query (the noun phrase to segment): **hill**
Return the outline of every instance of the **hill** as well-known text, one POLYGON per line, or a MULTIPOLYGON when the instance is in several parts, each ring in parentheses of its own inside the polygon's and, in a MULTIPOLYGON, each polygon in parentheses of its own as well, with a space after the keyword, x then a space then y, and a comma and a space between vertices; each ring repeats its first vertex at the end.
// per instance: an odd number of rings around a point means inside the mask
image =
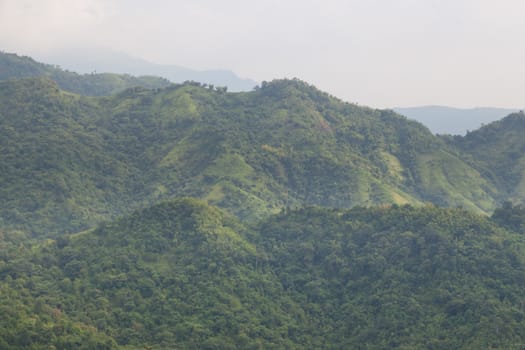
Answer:
POLYGON ((496 121, 510 114, 518 111, 518 109, 498 108, 482 107, 466 109, 448 107, 444 106, 422 106, 420 107, 407 107, 403 108, 399 107, 393 108, 396 112, 409 118, 417 121, 425 125, 435 134, 464 135, 468 132, 478 129, 483 125, 496 121))
POLYGON ((523 305, 525 285, 524 242, 522 232, 507 231, 485 217, 475 215, 461 209, 441 209, 430 206, 415 208, 409 205, 343 210, 313 208, 284 212, 248 228, 224 212, 195 199, 179 199, 156 205, 95 229, 30 246, 15 235, 4 234, 0 247, 0 297, 3 316, 0 320, 0 344, 6 349, 90 348, 109 349, 117 348, 138 349, 150 346, 156 349, 281 348, 295 349, 310 348, 416 349, 427 348, 467 349, 478 348, 513 349, 525 342, 523 305))
MULTIPOLYGON (((524 113, 517 113, 462 136, 435 136, 425 126, 388 110, 377 110, 346 103, 296 79, 265 82, 250 92, 230 93, 224 88, 193 82, 150 89, 138 85, 107 96, 87 96, 86 76, 65 74, 66 84, 75 76, 83 85, 79 94, 66 90, 59 81, 61 69, 41 65, 27 58, 4 55, 18 63, 8 72, 21 74, 0 82, 0 294, 0 349, 297 349, 519 349, 525 342, 525 248, 524 113)), ((116 86, 103 82, 106 93, 116 86)))
POLYGON ((521 112, 519 113, 514 113, 498 121, 489 124, 479 129, 469 133, 464 137, 458 137, 452 138, 452 144, 463 152, 467 154, 478 162, 480 170, 497 186, 502 199, 517 203, 523 203, 525 192, 525 141, 523 137, 525 133, 525 114, 521 112))
POLYGON ((201 198, 226 209, 244 220, 256 220, 287 207, 314 205, 341 207, 379 203, 415 204, 429 201, 446 206, 463 206, 475 211, 486 212, 494 209, 499 197, 493 179, 484 177, 473 162, 467 162, 456 147, 419 124, 389 111, 365 108, 343 102, 299 80, 279 80, 264 84, 252 92, 228 93, 223 89, 192 82, 153 90, 135 88, 107 97, 86 97, 64 92, 49 78, 8 80, 0 84, 0 141, 3 151, 0 158, 2 164, 0 217, 6 227, 22 229, 38 234, 79 230, 138 208, 177 196, 191 196, 201 198))
POLYGON ((8 53, 0 52, 0 80, 15 79, 33 77, 46 77, 56 81, 59 87, 63 90, 89 96, 104 96, 119 92, 131 87, 140 86, 146 88, 156 88, 165 87, 171 84, 168 80, 150 75, 146 75, 137 77, 129 75, 122 75, 110 73, 96 74, 79 74, 62 69, 55 65, 44 64, 37 62, 31 58, 8 53))
MULTIPOLYGON (((69 327, 56 336, 80 341, 82 335, 93 343, 110 336, 110 342, 102 342, 101 349, 114 348, 116 343, 140 349, 149 344, 162 349, 183 348, 187 349, 208 348, 291 348, 302 334, 288 335, 288 327, 300 329, 298 323, 303 316, 271 274, 258 268, 256 247, 246 239, 246 229, 234 219, 215 208, 191 199, 180 199, 137 212, 128 217, 73 236, 64 236, 37 249, 40 253, 5 263, 0 270, 1 287, 9 292, 1 303, 11 317, 0 322, 0 340, 14 347, 25 340, 20 335, 28 331, 38 332, 39 328, 28 323, 27 318, 38 320, 37 324, 55 334, 58 321, 53 315, 54 310, 62 316, 61 321, 89 330, 90 334, 80 335, 69 327), (5 300, 10 297, 26 306, 27 314, 13 310, 5 300)), ((56 345, 58 340, 51 336, 46 339, 28 340, 29 345, 56 345)))

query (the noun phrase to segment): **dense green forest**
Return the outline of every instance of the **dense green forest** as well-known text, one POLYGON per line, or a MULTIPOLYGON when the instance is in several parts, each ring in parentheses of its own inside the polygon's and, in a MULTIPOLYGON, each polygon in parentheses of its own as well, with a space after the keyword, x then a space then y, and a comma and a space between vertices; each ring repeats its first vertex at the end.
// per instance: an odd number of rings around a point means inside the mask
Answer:
MULTIPOLYGON (((0 250, 0 278, 2 317, 0 321, 0 344, 3 349, 48 349, 51 344, 58 349, 110 349, 119 347, 143 349, 146 345, 156 349, 292 349, 296 348, 415 349, 519 349, 525 342, 525 261, 523 232, 503 228, 498 221, 460 209, 443 209, 432 206, 414 207, 410 205, 339 210, 315 207, 281 212, 249 227, 223 211, 193 199, 178 199, 159 204, 84 232, 31 244, 19 234, 3 232, 0 250)), ((523 209, 506 206, 506 212, 523 213, 523 209)))
MULTIPOLYGON (((476 132, 459 139, 433 136, 424 126, 389 111, 366 108, 343 102, 299 80, 280 80, 264 84, 253 92, 235 93, 196 83, 190 83, 152 90, 136 87, 108 97, 88 97, 63 91, 49 78, 28 78, 0 82, 0 173, 1 189, 0 216, 3 226, 39 235, 77 231, 154 203, 178 196, 190 196, 200 198, 227 210, 243 220, 257 220, 286 207, 313 205, 332 207, 347 207, 388 203, 401 204, 420 204, 429 202, 442 206, 461 206, 476 212, 489 213, 507 199, 522 203, 522 166, 512 160, 522 142, 519 137, 509 138, 509 146, 490 141, 490 132, 475 138, 476 132), (488 153, 478 152, 488 145, 493 146, 488 153), (512 171, 504 171, 506 164, 512 165, 512 171), (497 152, 507 146, 509 151, 497 152)), ((523 113, 506 118, 524 120, 523 113)), ((495 130, 499 123, 480 130, 495 130)), ((514 125, 508 133, 520 133, 514 125)))
POLYGON ((525 156, 525 114, 517 113, 462 136, 434 136, 428 129, 389 110, 379 110, 346 103, 297 79, 265 82, 251 92, 229 93, 225 88, 190 82, 170 86, 163 80, 112 75, 79 75, 14 55, 0 54, 0 92, 0 349, 401 349, 522 349, 525 342, 525 156))

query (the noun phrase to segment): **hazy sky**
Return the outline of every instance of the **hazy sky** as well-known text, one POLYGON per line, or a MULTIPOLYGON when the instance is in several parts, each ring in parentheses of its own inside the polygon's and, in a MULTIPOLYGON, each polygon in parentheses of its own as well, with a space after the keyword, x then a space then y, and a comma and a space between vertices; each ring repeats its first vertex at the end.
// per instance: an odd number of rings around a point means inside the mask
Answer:
POLYGON ((519 0, 217 0, 0 0, 0 50, 30 55, 37 55, 73 45, 107 47, 158 63, 174 64, 199 69, 224 68, 259 81, 285 77, 298 77, 345 100, 375 107, 386 107, 437 104, 461 107, 485 106, 508 107, 525 107, 525 1, 519 0))

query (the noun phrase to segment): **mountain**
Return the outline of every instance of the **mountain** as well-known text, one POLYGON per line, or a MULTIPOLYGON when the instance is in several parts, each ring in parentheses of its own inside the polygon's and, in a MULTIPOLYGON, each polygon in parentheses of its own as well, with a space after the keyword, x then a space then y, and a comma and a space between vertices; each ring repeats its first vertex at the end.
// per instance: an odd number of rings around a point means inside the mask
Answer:
POLYGON ((523 199, 525 194, 525 141, 523 137, 525 134, 525 114, 521 112, 512 114, 498 121, 489 124, 469 133, 464 137, 456 137, 451 139, 454 146, 477 161, 481 172, 497 186, 499 191, 506 200, 517 203, 523 203, 523 199))
POLYGON ((252 90, 258 83, 250 79, 244 79, 239 77, 230 70, 195 70, 175 65, 157 64, 119 52, 107 49, 95 48, 71 48, 58 51, 41 58, 47 62, 54 62, 64 68, 77 72, 88 74, 94 72, 108 72, 138 76, 157 76, 165 78, 175 83, 181 83, 185 81, 196 81, 201 83, 210 84, 217 86, 225 86, 231 91, 235 92, 252 90))
POLYGON ((133 88, 116 95, 96 98, 77 95, 63 91, 51 79, 39 78, 15 80, 0 83, 0 101, 1 191, 0 217, 5 225, 38 234, 79 230, 138 208, 177 196, 191 196, 201 198, 228 210, 243 220, 256 220, 287 207, 310 205, 349 207, 362 204, 433 202, 445 206, 462 206, 478 212, 489 212, 502 200, 493 179, 485 177, 474 162, 466 161, 454 145, 434 135, 422 125, 389 111, 365 108, 343 102, 299 80, 279 80, 264 84, 253 92, 227 93, 223 89, 191 83, 152 90, 133 88))
POLYGON ((61 89, 75 93, 90 96, 100 96, 109 95, 132 87, 139 86, 146 88, 158 88, 165 87, 171 84, 167 79, 147 75, 136 77, 128 75, 122 75, 110 73, 96 74, 79 74, 72 72, 66 71, 55 65, 51 65, 40 63, 29 57, 19 56, 15 54, 0 52, 0 80, 15 79, 31 77, 47 77, 55 81, 61 89))
POLYGON ((230 93, 226 88, 193 82, 148 88, 125 76, 111 76, 133 86, 120 91, 110 78, 94 88, 89 77, 68 72, 13 55, 0 55, 12 63, 0 65, 0 161, 0 349, 128 349, 516 349, 525 344, 525 266, 524 113, 515 113, 463 136, 435 135, 423 125, 389 110, 377 110, 346 103, 298 79, 267 82, 249 92, 230 93), (78 91, 64 88, 78 81, 78 91), (90 89, 104 96, 89 96, 90 89))
POLYGON ((4 233, 0 239, 0 304, 3 316, 0 320, 0 346, 4 349, 116 349, 178 349, 302 349, 306 348, 419 349, 423 348, 470 349, 476 348, 511 349, 525 342, 523 305, 525 285, 524 241, 522 232, 507 231, 488 218, 460 209, 442 209, 431 206, 415 208, 410 205, 342 210, 315 208, 287 211, 270 217, 249 228, 228 214, 201 201, 185 198, 161 203, 85 232, 30 244, 19 235, 4 233))
POLYGON ((468 132, 480 128, 483 124, 487 124, 491 122, 496 121, 510 114, 518 111, 518 109, 495 108, 485 107, 466 109, 455 108, 442 106, 423 106, 419 107, 408 107, 404 108, 398 107, 394 108, 394 111, 411 119, 419 121, 430 129, 434 133, 439 134, 464 135, 468 132))

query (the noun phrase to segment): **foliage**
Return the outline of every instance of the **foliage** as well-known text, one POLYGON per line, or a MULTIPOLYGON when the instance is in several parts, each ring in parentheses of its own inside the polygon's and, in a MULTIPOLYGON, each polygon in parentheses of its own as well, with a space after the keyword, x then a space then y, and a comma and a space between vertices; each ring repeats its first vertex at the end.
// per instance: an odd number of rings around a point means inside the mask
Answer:
POLYGON ((390 111, 374 110, 345 103, 298 80, 277 80, 249 93, 228 93, 223 90, 193 82, 152 90, 133 88, 109 97, 91 98, 64 92, 51 80, 40 78, 14 80, 0 83, 0 175, 1 187, 0 217, 8 227, 25 230, 35 234, 50 234, 80 230, 138 208, 178 196, 198 197, 226 209, 243 220, 255 221, 288 206, 318 205, 330 207, 351 207, 355 205, 388 203, 419 204, 429 201, 444 206, 463 206, 475 211, 487 212, 493 209, 500 195, 496 184, 498 178, 487 176, 478 163, 465 160, 462 152, 432 134, 424 127, 390 111))
MULTIPOLYGON (((256 268, 256 249, 241 235, 246 229, 234 219, 215 208, 191 199, 183 199, 157 205, 115 222, 104 224, 95 230, 72 236, 62 237, 37 249, 35 255, 18 253, 20 257, 7 261, 0 270, 1 285, 12 293, 8 296, 13 300, 23 299, 26 303, 41 302, 43 310, 58 308, 61 314, 73 323, 100 334, 110 336, 121 345, 140 348, 148 344, 154 344, 156 348, 182 348, 186 349, 217 348, 292 348, 298 337, 288 337, 287 326, 298 328, 301 315, 287 308, 294 303, 286 296, 271 274, 256 268)), ((0 324, 0 339, 12 346, 20 345, 20 340, 4 336, 16 330, 9 319, 0 324)), ((22 319, 44 317, 38 309, 27 315, 10 308, 13 303, 4 300, 3 306, 22 319)), ((46 339, 34 339, 34 343, 45 343, 46 339)), ((79 339, 73 331, 72 337, 79 339)))
POLYGON ((510 201, 523 204, 525 192, 525 140, 523 136, 525 129, 525 114, 521 112, 512 114, 501 120, 486 125, 475 131, 469 133, 464 137, 456 137, 450 140, 452 144, 470 157, 481 173, 497 187, 498 192, 495 197, 498 202, 510 201))
POLYGON ((342 210, 311 208, 283 212, 248 228, 226 213, 197 200, 186 198, 162 203, 85 232, 31 245, 20 233, 7 233, 2 236, 0 267, 0 306, 4 316, 0 320, 0 342, 3 348, 40 349, 50 345, 60 348, 74 348, 74 344, 92 349, 110 349, 118 346, 130 349, 155 348, 214 349, 229 348, 254 349, 303 348, 422 349, 518 348, 525 340, 524 326, 525 260, 523 235, 503 229, 487 218, 459 209, 442 209, 431 206, 416 208, 409 205, 342 210))
POLYGON ((391 348, 414 349, 428 348, 447 349, 499 348, 504 349, 519 348, 525 335, 522 330, 523 315, 523 237, 506 232, 485 218, 474 215, 462 209, 416 208, 409 206, 393 207, 357 208, 344 212, 321 209, 307 209, 273 218, 261 226, 261 243, 267 247, 270 264, 286 290, 294 292, 294 299, 301 300, 307 314, 315 314, 319 322, 315 328, 319 336, 329 340, 334 348, 359 348, 370 349, 391 348))
POLYGON ((508 229, 512 230, 516 232, 525 233, 525 207, 522 205, 513 205, 511 201, 507 201, 503 203, 502 208, 497 208, 492 215, 491 219, 500 225, 508 229))
POLYGON ((73 84, 83 94, 108 92, 116 90, 113 76, 87 78, 36 63, 30 59, 0 54, 0 77, 48 76, 0 81, 0 348, 4 349, 174 349, 257 349, 348 348, 371 349, 515 349, 525 344, 525 267, 522 200, 525 196, 523 146, 523 114, 515 114, 463 137, 435 136, 422 126, 390 111, 374 110, 343 102, 297 79, 266 82, 250 93, 229 93, 224 89, 193 82, 152 89, 137 86, 106 97, 89 97, 67 92, 64 84, 73 84), (510 199, 489 218, 474 213, 489 211, 510 199), (426 202, 467 208, 444 209, 422 204, 426 202))

